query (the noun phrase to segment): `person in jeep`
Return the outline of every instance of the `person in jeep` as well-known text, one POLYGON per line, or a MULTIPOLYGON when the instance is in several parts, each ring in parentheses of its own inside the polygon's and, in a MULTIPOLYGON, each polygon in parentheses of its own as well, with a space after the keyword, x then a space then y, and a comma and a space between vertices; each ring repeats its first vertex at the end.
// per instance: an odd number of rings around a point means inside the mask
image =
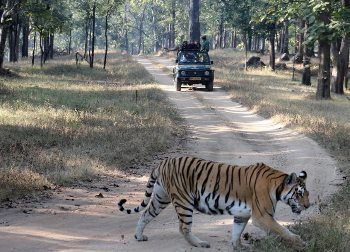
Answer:
POLYGON ((210 48, 209 42, 206 37, 206 35, 204 35, 200 38, 202 38, 201 51, 202 52, 207 52, 207 53, 209 52, 209 48, 210 48))

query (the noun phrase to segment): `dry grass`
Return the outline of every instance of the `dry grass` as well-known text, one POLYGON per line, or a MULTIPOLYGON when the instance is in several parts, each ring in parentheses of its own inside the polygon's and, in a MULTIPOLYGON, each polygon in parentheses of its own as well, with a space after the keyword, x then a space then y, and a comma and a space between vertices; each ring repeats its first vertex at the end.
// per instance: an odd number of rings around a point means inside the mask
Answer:
POLYGON ((0 77, 0 146, 1 198, 7 198, 14 192, 36 190, 45 184, 56 183, 60 184, 69 183, 77 179, 85 179, 109 170, 126 169, 138 163, 147 161, 156 153, 165 150, 170 144, 174 136, 182 133, 177 112, 169 104, 148 73, 139 65, 126 56, 112 54, 109 67, 105 72, 98 62, 92 71, 85 63, 77 67, 74 60, 68 58, 50 61, 41 70, 39 66, 31 67, 25 62, 10 66, 20 77, 0 77), (24 180, 17 180, 18 176, 24 180))
MULTIPOLYGON (((343 96, 332 94, 332 99, 328 101, 315 100, 316 86, 317 80, 313 76, 311 88, 300 84, 301 77, 299 72, 296 73, 296 81, 292 81, 291 63, 288 64, 289 70, 273 72, 267 69, 252 69, 247 72, 243 71, 244 59, 244 54, 230 50, 217 50, 210 53, 215 63, 216 77, 216 84, 222 86, 230 92, 234 100, 238 101, 265 117, 271 118, 311 137, 328 150, 337 159, 339 168, 343 173, 345 178, 350 177, 350 110, 349 91, 343 96)), ((346 251, 350 246, 350 184, 346 179, 341 190, 323 210, 321 215, 314 219, 293 228, 306 240, 310 242, 304 251, 346 251)), ((257 243, 255 248, 264 251, 294 251, 274 237, 257 243)), ((263 57, 263 62, 268 63, 267 57, 263 57)))

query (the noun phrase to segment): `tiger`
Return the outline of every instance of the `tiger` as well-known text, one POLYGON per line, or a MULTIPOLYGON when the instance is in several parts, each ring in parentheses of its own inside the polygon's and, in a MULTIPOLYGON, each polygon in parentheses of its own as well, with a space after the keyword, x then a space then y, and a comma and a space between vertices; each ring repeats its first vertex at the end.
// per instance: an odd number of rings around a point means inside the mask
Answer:
POLYGON ((127 199, 121 199, 117 204, 120 211, 130 214, 137 213, 146 208, 139 219, 136 229, 135 239, 139 241, 147 241, 148 237, 143 234, 145 226, 172 202, 179 221, 179 230, 187 242, 196 247, 210 248, 209 242, 201 240, 191 232, 193 214, 194 210, 210 215, 223 214, 233 215, 233 223, 231 235, 231 242, 234 247, 242 247, 240 237, 248 221, 252 217, 253 223, 269 232, 275 233, 293 244, 304 246, 305 244, 300 237, 279 224, 274 218, 277 202, 281 201, 290 206, 293 213, 299 213, 309 207, 309 194, 305 183, 307 176, 306 171, 301 171, 299 175, 295 173, 287 174, 281 171, 274 169, 263 163, 244 166, 232 165, 203 159, 195 157, 185 156, 181 157, 164 159, 151 173, 146 186, 145 196, 140 205, 132 209, 123 207, 127 199))

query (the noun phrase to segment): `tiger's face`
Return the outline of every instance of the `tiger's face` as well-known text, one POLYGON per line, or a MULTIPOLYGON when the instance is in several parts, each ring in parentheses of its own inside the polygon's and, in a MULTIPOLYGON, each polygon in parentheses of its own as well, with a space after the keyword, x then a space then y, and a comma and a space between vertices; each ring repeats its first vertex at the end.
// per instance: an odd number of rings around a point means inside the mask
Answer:
POLYGON ((310 206, 309 197, 309 192, 307 191, 305 183, 307 175, 305 171, 301 171, 298 177, 295 173, 293 173, 287 177, 284 181, 284 185, 285 187, 282 193, 281 197, 282 201, 289 205, 291 208, 293 213, 301 214, 300 213, 301 211, 306 209, 310 206))

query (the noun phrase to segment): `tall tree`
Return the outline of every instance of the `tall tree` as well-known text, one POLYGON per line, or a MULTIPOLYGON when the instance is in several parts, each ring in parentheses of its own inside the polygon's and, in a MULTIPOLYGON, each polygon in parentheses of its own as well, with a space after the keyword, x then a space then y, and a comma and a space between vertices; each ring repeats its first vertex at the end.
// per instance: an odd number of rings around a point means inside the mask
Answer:
POLYGON ((334 65, 333 68, 332 73, 331 90, 338 94, 344 94, 344 86, 346 79, 348 70, 349 58, 350 33, 350 26, 348 20, 350 20, 350 0, 342 0, 341 6, 334 9, 339 13, 336 17, 340 17, 333 22, 335 27, 338 32, 338 43, 334 42, 332 48, 334 65))
POLYGON ((109 34, 108 36, 109 28, 109 20, 111 16, 116 10, 121 3, 121 1, 119 0, 102 0, 104 1, 100 2, 99 9, 99 13, 104 16, 105 22, 104 28, 105 46, 104 61, 103 66, 104 70, 106 68, 108 51, 109 47, 109 39, 108 41, 109 34))
POLYGON ((314 10, 316 10, 316 16, 310 16, 314 21, 312 28, 312 34, 316 35, 318 39, 319 47, 318 51, 319 57, 319 64, 318 79, 316 95, 316 99, 330 99, 330 80, 331 76, 330 71, 330 65, 331 61, 330 54, 330 45, 333 35, 330 29, 331 17, 331 4, 330 0, 322 0, 314 6, 314 10))
POLYGON ((28 52, 29 48, 29 38, 30 32, 29 21, 27 17, 23 17, 22 35, 22 44, 21 53, 23 58, 27 58, 29 56, 28 52))
MULTIPOLYGON (((244 46, 245 52, 245 58, 246 56, 245 62, 247 62, 247 54, 249 49, 248 44, 248 37, 250 37, 252 32, 252 25, 253 5, 253 1, 249 0, 247 1, 243 0, 233 1, 229 1, 223 0, 224 8, 220 9, 225 11, 227 21, 232 22, 237 30, 238 29, 241 34, 241 38, 244 46)), ((245 65, 245 69, 247 70, 247 65, 245 65)))
POLYGON ((19 57, 19 45, 20 39, 19 41, 21 26, 21 20, 20 16, 19 11, 12 17, 12 21, 9 27, 9 31, 8 35, 9 37, 8 41, 9 47, 9 61, 12 62, 17 62, 19 57))
POLYGON ((95 35, 95 31, 96 25, 95 27, 96 21, 96 1, 93 2, 92 13, 92 22, 91 41, 91 54, 89 54, 89 62, 90 68, 93 68, 94 64, 95 50, 95 41, 96 37, 95 35))
POLYGON ((200 12, 200 0, 190 0, 189 19, 189 40, 192 41, 200 41, 200 24, 199 20, 200 12))
POLYGON ((289 21, 287 18, 283 23, 282 33, 281 40, 281 54, 283 54, 284 53, 289 55, 289 21))
POLYGON ((0 74, 2 73, 5 54, 5 50, 6 42, 8 35, 9 31, 9 27, 12 23, 12 18, 17 14, 20 9, 20 5, 21 1, 19 0, 4 0, 0 2, 0 74))
POLYGON ((69 14, 64 1, 60 0, 28 0, 25 7, 28 16, 29 16, 31 25, 33 28, 33 30, 39 34, 39 45, 41 53, 41 59, 40 64, 42 66, 48 57, 53 56, 54 38, 54 33, 61 30, 65 24, 68 18, 66 14, 69 14))

